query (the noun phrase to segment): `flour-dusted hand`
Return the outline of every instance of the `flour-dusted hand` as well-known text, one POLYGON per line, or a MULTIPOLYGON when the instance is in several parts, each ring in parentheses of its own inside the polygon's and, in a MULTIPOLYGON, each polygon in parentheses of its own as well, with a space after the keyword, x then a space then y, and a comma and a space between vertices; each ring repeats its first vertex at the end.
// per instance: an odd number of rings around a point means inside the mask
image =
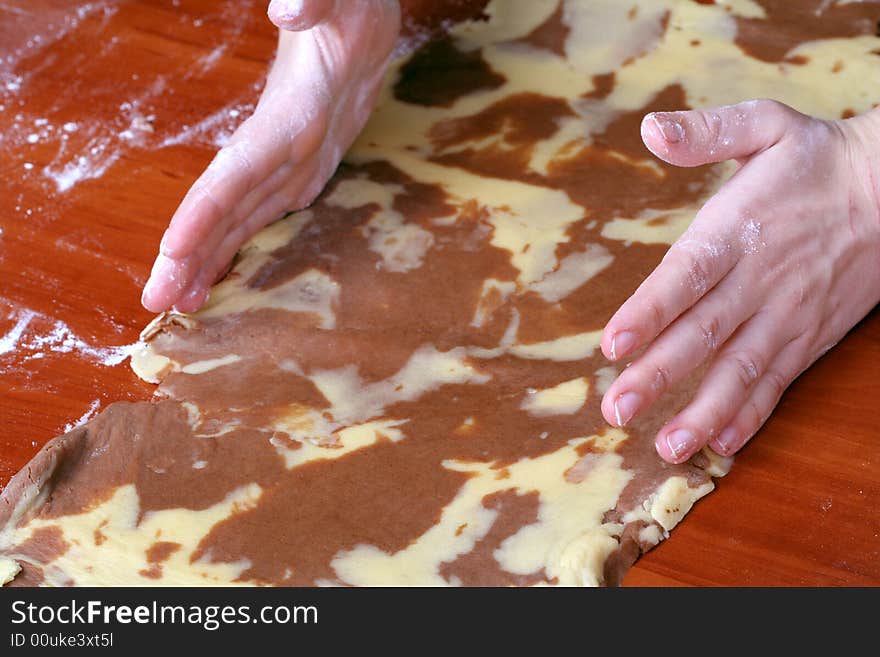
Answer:
POLYGON ((239 247, 258 230, 287 212, 307 206, 318 194, 369 117, 399 30, 400 10, 396 0, 272 0, 269 9, 270 19, 281 29, 277 54, 254 114, 243 123, 191 188, 172 218, 141 299, 147 309, 157 312, 173 307, 184 312, 196 311, 205 301, 210 287, 225 270, 239 247))
POLYGON ((601 346, 606 357, 617 361, 644 349, 609 388, 602 401, 603 416, 614 425, 624 425, 659 398, 672 385, 708 361, 709 365, 693 400, 658 433, 655 446, 663 459, 682 463, 706 444, 724 456, 738 451, 764 423, 790 382, 840 339, 880 301, 880 116, 877 111, 845 121, 819 121, 774 101, 758 100, 718 109, 649 114, 642 123, 643 141, 654 154, 673 165, 692 166, 733 159, 742 166, 698 214, 689 229, 671 248, 662 262, 606 325, 601 346))

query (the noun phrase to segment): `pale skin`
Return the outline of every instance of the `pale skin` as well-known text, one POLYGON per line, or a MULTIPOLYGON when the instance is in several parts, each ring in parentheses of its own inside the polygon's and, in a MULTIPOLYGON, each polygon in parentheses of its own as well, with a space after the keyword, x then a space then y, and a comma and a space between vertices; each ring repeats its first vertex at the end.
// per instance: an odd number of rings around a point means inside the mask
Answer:
POLYGON ((258 230, 291 210, 302 208, 314 200, 369 117, 399 30, 400 12, 396 0, 364 0, 340 3, 329 0, 276 0, 270 3, 269 18, 280 28, 277 54, 255 111, 232 136, 193 185, 171 219, 141 300, 147 309, 158 312, 173 307, 182 312, 193 312, 203 305, 212 284, 223 274, 240 246, 258 230))
MULTIPOLYGON (((704 366, 698 389, 691 402, 659 431, 654 442, 662 459, 682 463, 705 446, 724 456, 738 452, 765 422, 791 381, 838 341, 880 301, 880 109, 846 120, 823 122, 774 101, 756 100, 717 109, 648 114, 640 128, 645 145, 659 158, 678 167, 735 160, 740 168, 705 206, 655 270, 613 316, 604 329, 601 348, 608 360, 629 363, 603 396, 601 409, 608 423, 624 427, 662 397, 667 389, 704 366)), ((206 300, 211 284, 224 273, 236 251, 251 235, 286 212, 307 206, 317 195, 368 118, 400 26, 400 10, 395 0, 336 3, 332 0, 272 0, 268 16, 280 29, 278 52, 257 108, 191 188, 171 220, 142 298, 148 310, 196 311, 206 300)))

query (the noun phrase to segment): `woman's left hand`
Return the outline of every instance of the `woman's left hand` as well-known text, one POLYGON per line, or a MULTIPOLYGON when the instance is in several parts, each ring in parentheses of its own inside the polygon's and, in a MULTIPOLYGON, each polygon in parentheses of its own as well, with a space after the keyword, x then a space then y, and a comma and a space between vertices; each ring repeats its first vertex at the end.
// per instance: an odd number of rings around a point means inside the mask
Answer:
POLYGON ((707 444, 720 455, 733 454, 762 426, 791 382, 853 327, 880 301, 880 115, 877 110, 849 120, 827 121, 811 118, 775 101, 757 100, 718 109, 649 114, 642 123, 642 138, 649 149, 660 158, 677 166, 693 166, 734 159, 742 166, 706 205, 659 265, 610 320, 603 332, 602 349, 607 358, 618 361, 644 349, 608 389, 602 401, 603 416, 611 423, 622 427, 660 398, 668 388, 708 361, 709 366, 691 403, 667 423, 656 436, 656 449, 666 461, 681 463, 707 444))

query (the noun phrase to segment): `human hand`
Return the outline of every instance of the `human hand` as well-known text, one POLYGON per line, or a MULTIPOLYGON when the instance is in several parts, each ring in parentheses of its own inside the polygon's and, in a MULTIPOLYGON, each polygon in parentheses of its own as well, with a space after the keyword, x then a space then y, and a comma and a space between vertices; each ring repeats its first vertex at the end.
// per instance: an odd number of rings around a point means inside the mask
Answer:
POLYGON ((676 166, 692 166, 735 159, 741 167, 704 207, 654 271, 614 315, 603 331, 602 351, 610 360, 621 360, 643 350, 607 390, 601 403, 606 421, 622 427, 656 401, 667 389, 706 362, 708 367, 691 402, 656 434, 656 451, 667 461, 681 463, 707 444, 721 456, 737 452, 764 423, 787 387, 798 375, 845 335, 880 299, 880 114, 876 111, 844 121, 821 121, 773 101, 758 100, 720 109, 648 114, 642 122, 642 140, 655 155, 676 166))
POLYGON ((361 0, 342 2, 334 0, 271 0, 268 17, 281 29, 276 57, 254 113, 237 130, 190 189, 171 219, 141 299, 144 306, 155 313, 173 307, 183 312, 193 312, 205 303, 211 285, 223 274, 240 246, 262 227, 312 202, 332 175, 341 158, 369 118, 400 26, 400 10, 396 0, 361 0))

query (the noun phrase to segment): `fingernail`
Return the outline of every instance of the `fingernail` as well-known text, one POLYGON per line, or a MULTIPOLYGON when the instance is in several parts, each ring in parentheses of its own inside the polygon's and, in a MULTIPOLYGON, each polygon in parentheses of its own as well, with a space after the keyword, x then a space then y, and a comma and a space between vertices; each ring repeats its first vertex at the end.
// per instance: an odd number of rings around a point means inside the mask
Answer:
POLYGON ((689 453, 696 450, 697 442, 696 438, 692 432, 686 429, 678 429, 666 435, 666 442, 669 449, 673 456, 676 460, 689 453))
POLYGON ((640 394, 633 392, 626 392, 617 397, 613 404, 617 426, 622 427, 630 421, 637 411, 641 404, 642 398, 640 394))
POLYGON ((652 118, 667 143, 674 143, 683 142, 685 138, 685 131, 683 126, 680 121, 670 114, 663 114, 653 113, 652 118))
POLYGON ((623 331, 613 335, 610 350, 612 359, 615 360, 628 354, 633 349, 636 344, 637 339, 635 334, 629 331, 623 331))
POLYGON ((715 441, 724 453, 724 455, 728 455, 733 450, 733 446, 738 438, 738 434, 735 428, 731 426, 724 429, 715 441))

